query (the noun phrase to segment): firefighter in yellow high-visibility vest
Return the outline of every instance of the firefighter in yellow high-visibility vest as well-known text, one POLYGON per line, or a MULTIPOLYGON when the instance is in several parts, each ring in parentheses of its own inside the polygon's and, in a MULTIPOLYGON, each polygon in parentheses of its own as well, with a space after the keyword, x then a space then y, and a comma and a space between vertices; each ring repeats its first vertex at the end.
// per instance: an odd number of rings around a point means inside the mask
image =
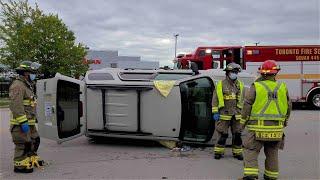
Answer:
POLYGON ((241 123, 243 128, 246 127, 248 131, 243 139, 244 154, 244 177, 240 178, 245 180, 258 179, 259 174, 258 161, 259 152, 263 146, 266 158, 265 163, 264 179, 268 180, 277 179, 279 174, 278 159, 278 149, 283 148, 284 138, 284 134, 283 129, 287 126, 287 122, 290 114, 291 106, 287 88, 285 83, 276 81, 275 77, 280 69, 274 60, 267 60, 260 66, 259 71, 261 77, 253 83, 247 96, 244 101, 244 106, 242 112, 242 116, 241 123))
POLYGON ((38 157, 37 152, 40 142, 40 138, 37 131, 35 124, 36 124, 36 101, 34 91, 34 87, 32 83, 35 79, 36 75, 35 74, 36 70, 40 67, 40 64, 34 62, 28 61, 24 61, 15 69, 19 75, 11 84, 9 90, 10 105, 10 109, 12 113, 12 118, 10 121, 10 130, 12 137, 13 143, 15 144, 14 161, 14 172, 25 173, 29 173, 33 172, 33 167, 43 165, 43 161, 38 157))
POLYGON ((214 159, 220 159, 224 154, 226 141, 228 137, 228 130, 231 125, 232 137, 232 150, 233 156, 239 160, 243 160, 242 151, 241 128, 240 124, 241 114, 241 110, 243 105, 244 93, 244 87, 243 82, 237 79, 237 75, 241 70, 241 66, 235 63, 231 63, 227 65, 224 71, 226 71, 226 78, 223 80, 218 82, 216 86, 215 92, 213 93, 212 106, 213 119, 216 121, 216 131, 218 135, 217 143, 215 143, 214 152, 214 159))

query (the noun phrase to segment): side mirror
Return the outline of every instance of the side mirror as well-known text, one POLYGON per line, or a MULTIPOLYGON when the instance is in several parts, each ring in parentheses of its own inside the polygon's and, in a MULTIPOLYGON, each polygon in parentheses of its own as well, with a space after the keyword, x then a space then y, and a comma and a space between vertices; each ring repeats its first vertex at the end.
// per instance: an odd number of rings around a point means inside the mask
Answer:
POLYGON ((194 62, 191 62, 190 65, 190 69, 193 71, 194 75, 198 75, 199 73, 198 65, 194 62))

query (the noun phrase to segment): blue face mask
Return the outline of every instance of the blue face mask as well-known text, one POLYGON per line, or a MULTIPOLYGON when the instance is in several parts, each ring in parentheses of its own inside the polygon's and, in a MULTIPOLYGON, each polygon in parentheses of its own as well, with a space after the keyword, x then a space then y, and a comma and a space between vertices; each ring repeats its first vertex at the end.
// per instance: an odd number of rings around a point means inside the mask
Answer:
POLYGON ((232 73, 232 71, 229 75, 229 78, 232 80, 236 80, 237 78, 237 74, 236 73, 232 73))
POLYGON ((36 78, 36 74, 29 74, 29 77, 31 81, 34 81, 36 78))

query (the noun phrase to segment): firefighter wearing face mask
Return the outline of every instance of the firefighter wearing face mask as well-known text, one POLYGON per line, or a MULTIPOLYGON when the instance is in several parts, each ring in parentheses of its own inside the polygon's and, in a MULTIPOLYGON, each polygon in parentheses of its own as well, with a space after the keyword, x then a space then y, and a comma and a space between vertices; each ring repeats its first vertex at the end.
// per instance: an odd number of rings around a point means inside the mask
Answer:
POLYGON ((15 69, 19 75, 11 84, 9 90, 10 105, 10 109, 12 113, 12 118, 10 121, 10 129, 12 137, 13 143, 15 144, 14 161, 14 172, 23 173, 29 173, 33 172, 33 166, 42 166, 43 162, 36 153, 40 144, 40 138, 37 131, 35 124, 36 124, 36 102, 33 82, 35 81, 36 75, 37 70, 41 65, 37 63, 29 61, 24 61, 15 69))
POLYGON ((239 160, 243 160, 242 152, 241 127, 240 123, 241 115, 241 110, 243 105, 244 93, 244 84, 236 78, 241 69, 240 65, 235 63, 231 63, 227 65, 224 71, 226 71, 226 78, 220 81, 216 84, 216 88, 213 94, 212 105, 212 110, 213 118, 216 122, 216 129, 218 136, 217 141, 214 148, 214 158, 219 159, 224 156, 226 140, 227 140, 229 127, 231 127, 232 135, 232 149, 233 157, 239 160))

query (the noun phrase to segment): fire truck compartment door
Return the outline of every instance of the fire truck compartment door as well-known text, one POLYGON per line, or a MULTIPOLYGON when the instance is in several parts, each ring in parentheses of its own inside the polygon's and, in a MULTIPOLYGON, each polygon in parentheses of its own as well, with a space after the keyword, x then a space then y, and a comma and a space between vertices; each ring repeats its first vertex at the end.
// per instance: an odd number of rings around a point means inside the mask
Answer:
POLYGON ((86 129, 85 116, 83 116, 85 113, 84 91, 85 85, 84 81, 77 80, 57 73, 55 77, 50 79, 39 80, 37 83, 37 117, 40 136, 46 138, 57 141, 59 143, 70 140, 83 135, 86 129))

